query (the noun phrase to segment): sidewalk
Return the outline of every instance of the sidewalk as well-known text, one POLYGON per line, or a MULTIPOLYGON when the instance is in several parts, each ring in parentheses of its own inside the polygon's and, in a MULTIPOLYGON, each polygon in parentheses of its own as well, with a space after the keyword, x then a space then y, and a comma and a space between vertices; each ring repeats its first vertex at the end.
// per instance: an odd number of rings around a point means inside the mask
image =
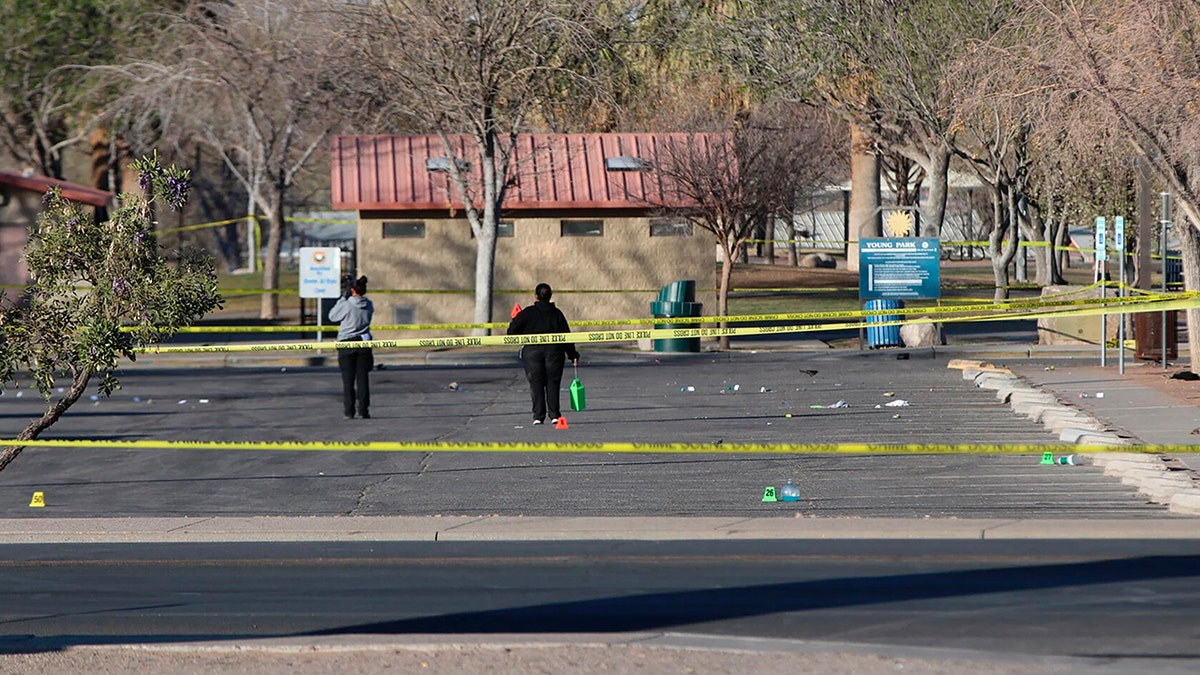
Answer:
POLYGON ((0 544, 281 542, 376 541, 433 542, 639 541, 798 540, 974 540, 1103 539, 1197 539, 1197 520, 1189 518, 1115 519, 810 518, 664 517, 573 517, 449 516, 445 517, 355 516, 315 517, 262 516, 258 517, 36 518, 0 519, 0 544))

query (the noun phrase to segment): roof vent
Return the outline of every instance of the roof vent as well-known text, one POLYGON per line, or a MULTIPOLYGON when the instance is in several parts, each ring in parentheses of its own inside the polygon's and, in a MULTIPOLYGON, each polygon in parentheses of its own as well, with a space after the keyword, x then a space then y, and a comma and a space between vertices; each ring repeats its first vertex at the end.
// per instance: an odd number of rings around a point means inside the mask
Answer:
POLYGON ((637 157, 625 156, 618 156, 605 158, 605 167, 607 171, 649 171, 653 168, 648 161, 637 157))
MULTIPOLYGON (((450 160, 445 157, 433 157, 425 160, 425 166, 427 171, 432 172, 450 173, 450 160)), ((457 157, 454 160, 457 167, 460 172, 467 171, 470 167, 469 163, 457 157)))

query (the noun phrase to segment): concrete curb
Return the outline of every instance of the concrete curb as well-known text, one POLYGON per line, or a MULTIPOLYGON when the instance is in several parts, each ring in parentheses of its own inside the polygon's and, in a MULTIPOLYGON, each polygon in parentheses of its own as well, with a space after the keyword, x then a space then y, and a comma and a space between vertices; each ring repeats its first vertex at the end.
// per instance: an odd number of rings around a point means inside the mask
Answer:
POLYGON ((1200 516, 1200 489, 1192 489, 1178 492, 1171 496, 1168 503, 1170 512, 1183 515, 1200 516))
POLYGON ((997 399, 1010 405, 1015 413, 1027 416, 1059 435, 1061 441, 1082 445, 1100 445, 1117 446, 1130 444, 1132 440, 1123 437, 1095 418, 1077 409, 1061 403, 1053 393, 1047 392, 1009 372, 999 371, 982 362, 964 362, 960 360, 949 367, 963 367, 963 378, 971 380, 980 388, 995 390, 997 399))
MULTIPOLYGON (((1057 395, 1027 381, 1021 377, 984 361, 957 359, 947 365, 951 368, 961 368, 964 379, 973 381, 980 388, 996 390, 996 398, 1010 405, 1015 413, 1026 416, 1057 434, 1060 440, 1078 445, 1119 446, 1139 444, 1141 440, 1123 435, 1089 413, 1060 400, 1057 395)), ((1138 493, 1155 503, 1168 504, 1170 512, 1184 515, 1200 515, 1200 483, 1190 471, 1171 471, 1162 456, 1133 453, 1083 454, 1082 459, 1104 468, 1106 475, 1119 478, 1123 484, 1138 487, 1138 493)))
POLYGON ((1138 487, 1138 493, 1153 502, 1168 505, 1170 512, 1182 515, 1200 515, 1200 486, 1189 471, 1171 469, 1162 455, 1146 455, 1121 453, 1107 456, 1095 455, 1094 465, 1103 466, 1105 475, 1119 478, 1123 485, 1138 487))
MULTIPOLYGON (((391 541, 458 542, 757 540, 864 540, 1099 539, 1200 539, 1200 530, 1192 519, 965 519, 730 517, 527 517, 486 516, 408 517, 370 516, 306 517, 264 517, 67 519, 32 517, 0 520, 0 544, 170 543, 339 541, 352 542, 391 541)), ((1200 490, 1181 493, 1180 509, 1194 508, 1200 516, 1200 490)))

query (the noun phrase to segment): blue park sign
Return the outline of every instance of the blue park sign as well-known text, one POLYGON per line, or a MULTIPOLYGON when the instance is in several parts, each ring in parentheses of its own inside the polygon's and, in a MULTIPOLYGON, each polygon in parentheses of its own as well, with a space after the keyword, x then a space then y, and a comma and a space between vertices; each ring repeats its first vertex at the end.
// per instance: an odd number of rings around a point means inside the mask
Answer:
POLYGON ((859 244, 860 300, 882 299, 936 299, 940 297, 940 241, 936 238, 888 238, 884 239, 862 239, 859 244))

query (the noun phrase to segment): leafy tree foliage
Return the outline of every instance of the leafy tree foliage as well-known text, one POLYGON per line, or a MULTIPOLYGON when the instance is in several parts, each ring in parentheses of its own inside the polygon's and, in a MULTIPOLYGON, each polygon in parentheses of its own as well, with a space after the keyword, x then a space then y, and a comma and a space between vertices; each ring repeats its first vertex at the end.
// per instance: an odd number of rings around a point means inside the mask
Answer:
POLYGON ((86 69, 78 67, 104 63, 135 45, 142 29, 155 14, 151 10, 183 4, 180 0, 0 0, 0 23, 5 33, 0 52, 0 148, 42 174, 63 178, 65 150, 87 137, 84 115, 88 75, 86 69))
MULTIPOLYGON (((161 165, 155 156, 133 163, 144 195, 124 194, 108 222, 96 222, 85 208, 52 190, 45 195, 43 209, 25 255, 32 282, 23 297, 0 306, 0 390, 16 387, 26 380, 49 404, 45 414, 28 424, 15 440, 32 440, 56 422, 83 394, 92 378, 98 378, 98 394, 106 396, 120 386, 114 372, 123 357, 134 361, 139 348, 159 343, 221 305, 213 263, 207 253, 185 250, 172 260, 160 254, 154 234, 154 206, 180 209, 187 198, 188 172, 161 165), (57 399, 55 386, 60 377, 71 382, 57 399)), ((18 456, 24 447, 12 446, 0 450, 0 471, 18 456)))

